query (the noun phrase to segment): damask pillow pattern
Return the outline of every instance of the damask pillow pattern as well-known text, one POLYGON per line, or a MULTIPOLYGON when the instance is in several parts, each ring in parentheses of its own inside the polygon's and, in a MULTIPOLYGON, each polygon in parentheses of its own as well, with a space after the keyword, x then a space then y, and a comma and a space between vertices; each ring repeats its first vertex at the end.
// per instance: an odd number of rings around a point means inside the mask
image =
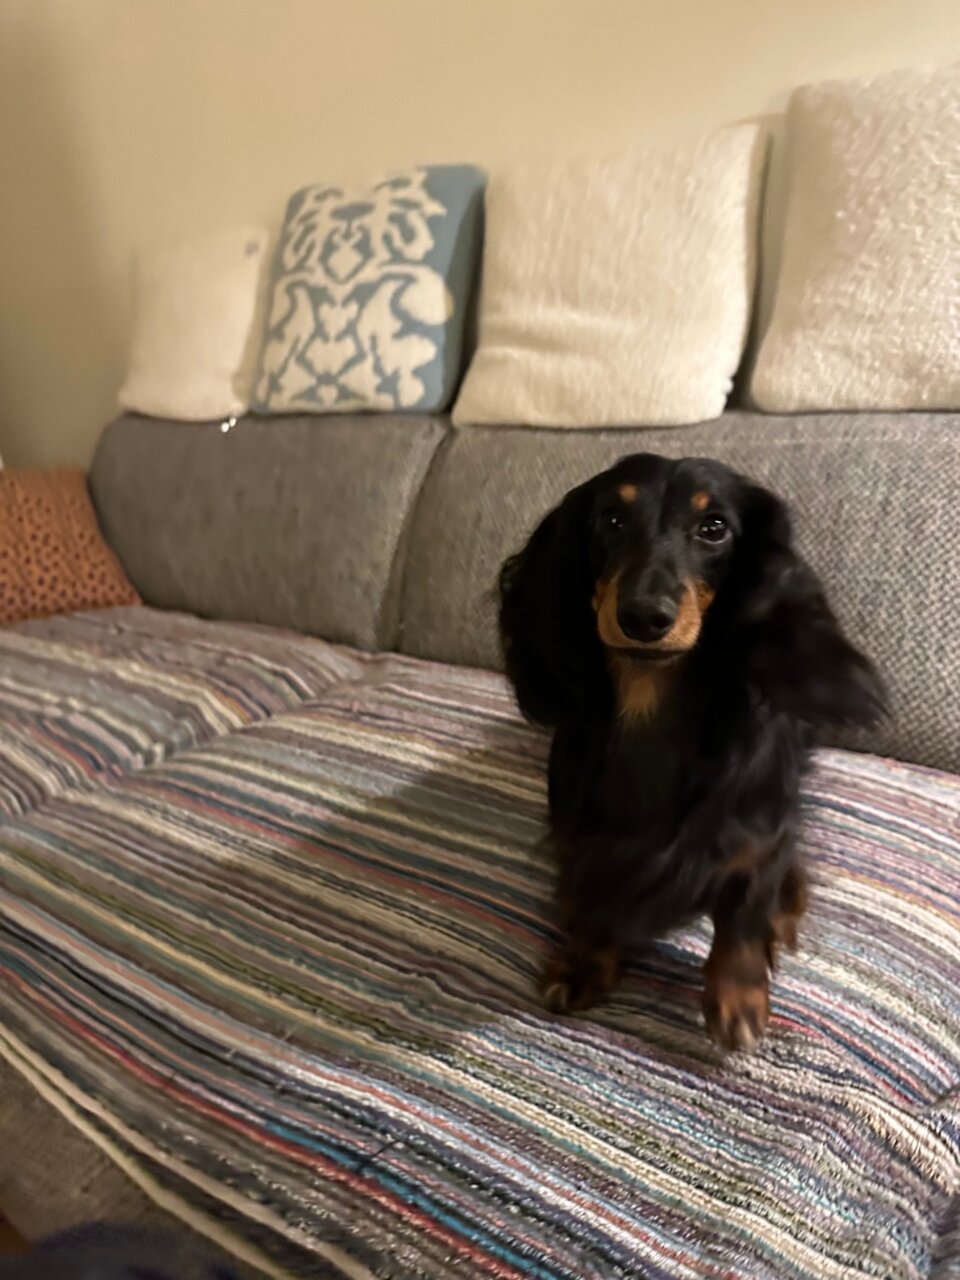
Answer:
POLYGON ((73 469, 52 472, 0 470, 0 624, 51 614, 140 603, 139 597, 101 534, 83 472, 73 469))
POLYGON ((445 408, 454 396, 461 369, 465 327, 480 250, 484 175, 471 165, 421 167, 385 179, 361 191, 333 184, 303 187, 290 198, 273 267, 268 315, 252 406, 257 412, 436 411, 445 408))

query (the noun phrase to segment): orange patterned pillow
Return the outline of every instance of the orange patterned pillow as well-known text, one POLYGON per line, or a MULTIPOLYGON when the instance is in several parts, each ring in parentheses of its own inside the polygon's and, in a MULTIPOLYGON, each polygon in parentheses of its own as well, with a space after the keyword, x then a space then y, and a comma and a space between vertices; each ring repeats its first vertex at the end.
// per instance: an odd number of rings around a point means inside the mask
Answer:
POLYGON ((56 613, 139 603, 139 598, 101 534, 82 470, 22 471, 0 470, 0 624, 56 613))

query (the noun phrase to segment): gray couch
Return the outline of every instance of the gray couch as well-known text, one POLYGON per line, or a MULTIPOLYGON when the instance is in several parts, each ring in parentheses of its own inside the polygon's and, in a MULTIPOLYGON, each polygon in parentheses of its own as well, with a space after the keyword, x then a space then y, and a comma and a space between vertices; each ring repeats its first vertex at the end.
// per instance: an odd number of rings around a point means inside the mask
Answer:
POLYGON ((786 418, 731 411, 717 422, 673 430, 572 433, 513 428, 454 430, 439 417, 242 418, 233 429, 123 417, 104 432, 90 478, 103 528, 145 601, 145 608, 29 623, 0 632, 0 713, 8 730, 0 756, 0 1116, 0 1207, 30 1235, 88 1216, 174 1217, 269 1275, 374 1277, 947 1276, 960 1262, 959 985, 960 759, 960 418, 953 415, 829 415, 786 418), (550 869, 535 850, 544 815, 544 738, 519 722, 498 669, 492 589, 498 565, 569 486, 636 450, 716 456, 770 484, 793 502, 802 548, 823 577, 848 632, 878 661, 891 691, 895 718, 880 736, 823 750, 808 785, 803 836, 818 882, 804 946, 777 978, 772 1035, 754 1059, 717 1059, 698 1022, 698 970, 708 940, 698 925, 635 960, 622 993, 588 1017, 563 1022, 539 1009, 534 979, 551 936, 550 869))
POLYGON ((792 502, 802 549, 823 577, 845 626, 881 666, 893 695, 895 716, 890 732, 868 744, 883 755, 960 771, 960 636, 954 620, 960 607, 960 416, 945 414, 818 415, 787 417, 733 411, 716 422, 688 428, 581 432, 480 427, 458 432, 436 417, 246 418, 227 434, 204 426, 126 417, 106 430, 92 469, 92 489, 106 533, 146 600, 159 607, 289 628, 368 650, 396 651, 431 660, 496 669, 500 666, 491 593, 499 565, 566 490, 629 452, 716 457, 768 483, 792 502))

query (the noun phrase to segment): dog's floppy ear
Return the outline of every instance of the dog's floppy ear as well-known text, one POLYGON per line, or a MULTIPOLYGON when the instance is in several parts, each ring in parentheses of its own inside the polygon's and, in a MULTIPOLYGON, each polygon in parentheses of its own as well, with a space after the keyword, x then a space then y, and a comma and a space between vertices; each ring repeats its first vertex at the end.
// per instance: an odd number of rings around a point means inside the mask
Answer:
POLYGON ((527 718, 549 728, 581 716, 602 657, 591 603, 593 587, 589 559, 590 483, 571 491, 540 523, 521 552, 507 560, 499 573, 499 628, 507 673, 514 687, 520 709, 527 718))
POLYGON ((730 584, 748 678, 762 689, 772 706, 814 726, 872 727, 886 715, 886 700, 882 683, 871 662, 846 639, 815 573, 793 549, 791 523, 785 505, 774 494, 758 486, 746 484, 741 505, 743 528, 732 567, 730 584))

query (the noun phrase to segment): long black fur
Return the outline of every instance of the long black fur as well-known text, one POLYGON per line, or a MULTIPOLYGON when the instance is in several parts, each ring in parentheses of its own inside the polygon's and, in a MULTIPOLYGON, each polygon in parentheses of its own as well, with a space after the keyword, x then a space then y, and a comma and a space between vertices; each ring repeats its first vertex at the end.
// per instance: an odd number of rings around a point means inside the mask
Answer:
MULTIPOLYGON (((506 666, 523 714, 553 731, 549 770, 550 824, 559 860, 559 921, 568 938, 566 956, 553 965, 544 983, 564 982, 560 1007, 585 1006, 603 994, 605 983, 596 979, 595 954, 653 936, 704 912, 713 915, 718 939, 732 953, 741 942, 773 950, 779 914, 803 909, 789 900, 802 876, 794 841, 800 784, 817 731, 829 725, 869 726, 884 714, 884 692, 872 664, 845 638, 815 574, 794 550, 788 509, 776 495, 716 462, 635 455, 575 489, 542 521, 523 550, 504 564, 500 577, 500 627, 506 666), (669 690, 649 717, 626 722, 620 714, 609 652, 600 638, 593 599, 598 585, 616 569, 637 573, 665 538, 712 580, 715 593, 694 648, 680 660, 669 690), (725 513, 731 532, 722 556, 690 540, 689 488, 703 489, 725 513), (607 536, 600 525, 625 484, 637 495, 627 531, 607 536), (743 871, 744 850, 752 851, 748 873, 743 871)), ((713 1026, 714 1033, 734 1048, 753 1037, 713 1026)), ((708 1023, 722 1018, 708 1007, 708 1023)))

